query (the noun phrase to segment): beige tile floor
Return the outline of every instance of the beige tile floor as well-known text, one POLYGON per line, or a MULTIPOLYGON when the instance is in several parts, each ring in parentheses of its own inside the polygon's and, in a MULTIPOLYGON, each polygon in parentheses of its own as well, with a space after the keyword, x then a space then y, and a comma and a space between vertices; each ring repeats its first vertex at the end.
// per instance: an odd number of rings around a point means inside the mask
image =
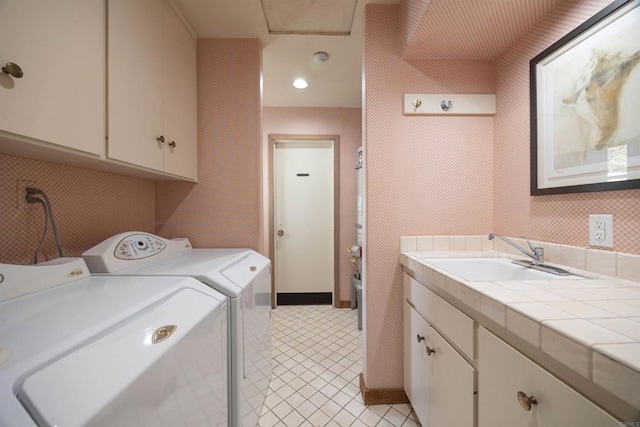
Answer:
POLYGON ((328 426, 419 426, 416 415, 409 404, 379 405, 364 405, 359 386, 359 375, 362 371, 361 352, 361 332, 357 330, 357 310, 337 309, 330 306, 281 306, 272 311, 273 327, 273 373, 259 422, 261 427, 328 426))

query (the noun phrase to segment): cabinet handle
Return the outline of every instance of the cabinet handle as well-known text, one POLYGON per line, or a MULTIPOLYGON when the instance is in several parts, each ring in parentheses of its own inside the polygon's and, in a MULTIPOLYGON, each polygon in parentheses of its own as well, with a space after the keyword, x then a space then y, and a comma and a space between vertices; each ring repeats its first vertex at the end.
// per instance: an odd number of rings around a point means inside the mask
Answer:
POLYGON ((425 337, 418 334, 417 333, 416 339, 417 337, 417 342, 420 343, 420 342, 425 340, 425 337))
POLYGON ((2 71, 6 74, 10 75, 15 78, 22 78, 24 74, 23 71, 19 65, 11 62, 7 62, 5 66, 2 67, 2 71))
POLYGON ((434 350, 436 349, 433 349, 428 346, 426 346, 427 355, 430 356, 437 351, 434 350))
POLYGON ((162 135, 158 137, 157 136, 157 141, 160 143, 164 143, 165 141, 165 139, 163 135, 162 135))
POLYGON ((174 148, 176 147, 176 143, 175 141, 171 141, 168 145, 170 146, 168 147, 174 148))
POLYGON ((527 396, 524 392, 520 391, 517 394, 517 398, 520 405, 524 410, 529 411, 531 410, 532 405, 537 405, 537 399, 533 396, 527 396))

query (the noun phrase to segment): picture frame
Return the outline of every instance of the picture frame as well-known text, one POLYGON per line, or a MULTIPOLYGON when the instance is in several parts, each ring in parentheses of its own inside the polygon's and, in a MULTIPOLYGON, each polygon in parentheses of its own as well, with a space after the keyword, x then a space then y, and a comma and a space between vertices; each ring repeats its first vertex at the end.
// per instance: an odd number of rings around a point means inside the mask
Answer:
POLYGON ((530 62, 531 174, 531 195, 541 195, 616 190, 640 188, 640 0, 616 0, 535 57, 530 62))

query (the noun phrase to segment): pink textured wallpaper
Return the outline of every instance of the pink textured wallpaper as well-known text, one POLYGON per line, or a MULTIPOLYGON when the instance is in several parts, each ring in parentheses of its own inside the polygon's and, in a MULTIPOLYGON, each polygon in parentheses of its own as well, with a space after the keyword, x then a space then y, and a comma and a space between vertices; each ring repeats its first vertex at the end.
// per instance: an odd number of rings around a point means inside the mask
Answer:
POLYGON ((501 0, 430 0, 426 1, 406 0, 401 3, 402 24, 404 28, 402 58, 428 58, 432 59, 463 58, 492 60, 518 39, 534 24, 559 4, 567 0, 501 0))
POLYGON ((195 247, 245 247, 257 250, 261 249, 261 87, 261 45, 259 39, 199 39, 197 43, 198 82, 198 183, 170 182, 157 182, 156 187, 156 233, 164 237, 188 237, 195 247))
MULTIPOLYGON (((50 200, 65 256, 77 256, 101 241, 115 234, 130 230, 154 232, 155 200, 154 182, 130 177, 0 154, 0 228, 0 263, 30 264, 43 232, 44 220, 42 205, 34 204, 18 208, 17 180, 37 181, 36 186, 45 192, 50 200)), ((50 226, 46 241, 40 253, 39 262, 58 257, 50 226)))
MULTIPOLYGON (((339 240, 340 258, 340 291, 339 300, 349 302, 351 286, 350 277, 354 270, 349 263, 349 255, 346 251, 347 247, 354 245, 356 241, 355 225, 356 219, 356 174, 354 168, 356 161, 356 150, 362 143, 362 110, 358 108, 306 108, 264 107, 263 116, 263 152, 268 153, 268 134, 315 135, 340 135, 340 236, 339 240)), ((264 176, 264 206, 271 195, 268 185, 268 176, 264 176)), ((265 220, 264 241, 268 239, 268 225, 265 220)), ((264 164, 265 174, 268 170, 268 165, 264 164)))
POLYGON ((490 61, 414 60, 405 62, 400 58, 399 5, 368 4, 366 8, 365 37, 365 80, 366 84, 365 153, 367 196, 366 277, 365 383, 368 388, 402 388, 403 383, 402 302, 403 289, 401 268, 398 262, 400 235, 460 234, 483 234, 491 231, 493 204, 493 117, 433 116, 402 116, 403 93, 494 93, 494 67, 490 61))
POLYGON ((501 234, 516 236, 525 235, 533 239, 577 246, 588 247, 588 214, 598 213, 614 215, 614 251, 640 254, 640 190, 615 191, 531 197, 529 193, 530 132, 529 85, 529 60, 610 3, 606 0, 576 1, 564 2, 496 60, 497 80, 497 110, 495 118, 495 194, 494 219, 495 231, 501 234))

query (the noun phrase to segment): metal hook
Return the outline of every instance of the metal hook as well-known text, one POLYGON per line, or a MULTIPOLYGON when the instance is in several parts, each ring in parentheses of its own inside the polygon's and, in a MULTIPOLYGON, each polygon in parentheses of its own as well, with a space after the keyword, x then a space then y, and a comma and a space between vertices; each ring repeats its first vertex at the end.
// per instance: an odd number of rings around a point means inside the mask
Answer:
POLYGON ((443 100, 440 105, 442 110, 445 111, 449 111, 452 107, 453 105, 451 100, 450 100, 447 102, 446 102, 443 100))

